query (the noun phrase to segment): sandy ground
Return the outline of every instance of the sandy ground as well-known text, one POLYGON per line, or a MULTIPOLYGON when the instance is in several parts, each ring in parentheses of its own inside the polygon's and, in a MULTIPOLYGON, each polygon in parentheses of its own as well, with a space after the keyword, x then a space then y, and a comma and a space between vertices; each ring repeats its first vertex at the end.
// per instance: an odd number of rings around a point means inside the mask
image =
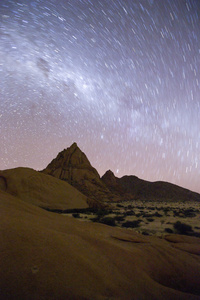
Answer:
POLYGON ((160 238, 153 236, 145 236, 124 228, 114 227, 91 222, 81 222, 75 218, 67 217, 44 210, 4 192, 0 192, 0 209, 1 213, 0 232, 0 299, 105 299, 200 299, 200 238, 176 235, 167 235, 160 238))

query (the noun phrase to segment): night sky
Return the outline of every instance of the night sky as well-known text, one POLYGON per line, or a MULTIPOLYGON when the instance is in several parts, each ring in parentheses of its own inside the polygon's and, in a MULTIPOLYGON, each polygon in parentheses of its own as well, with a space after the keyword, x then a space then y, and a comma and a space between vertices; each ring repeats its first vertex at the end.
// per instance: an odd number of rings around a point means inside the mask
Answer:
POLYGON ((171 182, 200 193, 200 0, 39 0, 0 0, 0 170, 24 165, 41 171, 61 151, 75 141, 101 175, 110 168, 118 177, 125 175, 134 175, 150 181, 162 180, 171 182))

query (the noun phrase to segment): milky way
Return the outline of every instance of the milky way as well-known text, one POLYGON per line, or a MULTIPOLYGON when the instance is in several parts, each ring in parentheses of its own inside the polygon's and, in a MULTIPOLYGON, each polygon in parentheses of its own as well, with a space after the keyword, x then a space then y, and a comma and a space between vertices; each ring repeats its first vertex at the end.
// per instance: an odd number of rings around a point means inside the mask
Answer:
POLYGON ((68 147, 75 141, 86 154, 94 167, 102 174, 110 168, 118 177, 131 174, 150 181, 165 180, 185 187, 200 192, 200 15, 200 5, 198 0, 62 0, 58 1, 54 0, 0 0, 0 7, 0 169, 24 166, 42 170, 61 150, 68 147))

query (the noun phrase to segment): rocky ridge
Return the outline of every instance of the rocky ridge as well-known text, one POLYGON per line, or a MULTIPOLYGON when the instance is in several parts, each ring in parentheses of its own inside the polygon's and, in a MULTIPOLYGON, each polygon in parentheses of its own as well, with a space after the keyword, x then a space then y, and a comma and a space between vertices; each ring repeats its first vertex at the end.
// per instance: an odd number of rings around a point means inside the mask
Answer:
POLYGON ((144 200, 150 201, 148 200, 161 201, 200 201, 200 194, 191 191, 171 183, 161 181, 153 182, 146 181, 139 178, 135 176, 129 175, 131 176, 124 176, 120 178, 116 177, 111 171, 107 171, 101 178, 107 187, 112 191, 117 191, 124 197, 128 199, 137 200, 144 200))
MULTIPOLYGON (((103 202, 112 200, 115 196, 101 179, 96 169, 92 167, 88 159, 84 153, 79 148, 75 142, 69 148, 65 149, 57 155, 57 156, 42 172, 45 174, 51 175, 59 179, 66 181, 87 196, 98 201, 103 202)), ((115 201, 120 199, 119 196, 115 201)))
POLYGON ((101 178, 97 171, 91 164, 86 156, 74 142, 69 148, 65 149, 57 155, 57 156, 42 172, 67 182, 76 188, 88 197, 100 202, 124 201, 128 200, 175 201, 200 201, 200 194, 191 191, 170 183, 161 181, 155 182, 151 182, 140 179, 135 176, 124 176, 121 178, 116 177, 111 170, 107 171, 101 178))

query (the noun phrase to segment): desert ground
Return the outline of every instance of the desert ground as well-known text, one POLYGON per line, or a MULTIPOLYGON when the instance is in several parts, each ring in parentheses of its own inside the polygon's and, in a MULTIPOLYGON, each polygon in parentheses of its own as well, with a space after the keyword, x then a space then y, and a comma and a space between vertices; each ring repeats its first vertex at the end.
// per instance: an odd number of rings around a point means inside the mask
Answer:
POLYGON ((200 299, 200 239, 195 237, 168 234, 161 238, 150 236, 145 236, 128 229, 109 226, 103 224, 88 222, 81 222, 75 218, 65 216, 47 211, 1 191, 0 210, 1 208, 0 259, 1 264, 0 273, 0 299, 7 299, 144 299, 200 299))
POLYGON ((200 299, 200 247, 199 228, 199 203, 184 203, 128 202, 113 203, 108 205, 106 210, 88 207, 88 198, 66 183, 52 177, 27 168, 21 168, 0 172, 0 210, 1 214, 0 229, 0 300, 43 300, 84 299, 93 300, 124 299, 137 300, 200 299), (178 220, 180 226, 175 226, 178 220))
POLYGON ((112 204, 112 208, 105 211, 99 211, 96 213, 86 211, 83 213, 78 210, 74 213, 64 214, 65 216, 69 215, 82 220, 88 220, 103 223, 112 226, 125 227, 143 235, 149 235, 162 236, 167 233, 170 234, 178 233, 196 236, 200 236, 200 203, 196 202, 179 202, 181 201, 173 202, 165 202, 143 201, 138 200, 136 201, 118 202, 112 204), (186 226, 176 226, 179 223, 188 225, 186 226))

